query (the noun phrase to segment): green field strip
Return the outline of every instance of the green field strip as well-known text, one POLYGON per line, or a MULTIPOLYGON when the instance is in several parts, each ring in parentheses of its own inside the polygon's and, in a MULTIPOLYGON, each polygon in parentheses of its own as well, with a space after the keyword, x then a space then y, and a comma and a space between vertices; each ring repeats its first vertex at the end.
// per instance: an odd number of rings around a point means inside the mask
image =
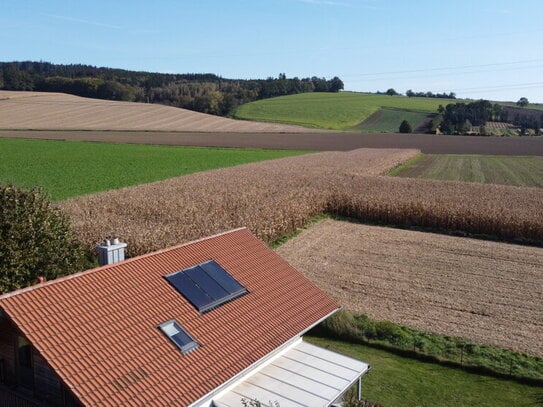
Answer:
POLYGON ((304 154, 308 151, 219 148, 185 147, 67 141, 17 139, 1 138, 0 143, 0 182, 23 187, 40 187, 50 194, 53 200, 60 200, 75 196, 161 180, 191 173, 252 162, 304 154))
POLYGON ((383 132, 390 133, 399 131, 399 126, 403 120, 407 120, 411 125, 413 129, 417 128, 429 115, 428 113, 412 111, 401 109, 386 108, 380 110, 361 123, 351 129, 354 130, 368 132, 383 132), (375 122, 370 119, 378 113, 381 113, 375 122))
POLYGON ((528 187, 543 187, 543 157, 488 156, 478 155, 447 155, 426 155, 421 159, 410 163, 391 175, 404 177, 473 182, 489 183, 528 187))

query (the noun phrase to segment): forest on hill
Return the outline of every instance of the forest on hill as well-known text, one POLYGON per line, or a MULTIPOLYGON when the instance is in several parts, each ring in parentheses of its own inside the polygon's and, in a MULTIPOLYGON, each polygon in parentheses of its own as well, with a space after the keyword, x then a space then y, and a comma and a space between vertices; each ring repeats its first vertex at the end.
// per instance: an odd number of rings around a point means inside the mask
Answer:
POLYGON ((238 106, 256 100, 279 96, 310 92, 339 92, 344 86, 340 78, 336 77, 330 79, 314 77, 308 78, 287 78, 283 72, 277 78, 257 79, 227 79, 215 74, 205 73, 169 74, 127 70, 78 64, 65 65, 40 62, 22 61, 24 62, 0 62, 0 89, 9 90, 60 92, 86 97, 114 100, 157 103, 184 108, 200 112, 224 116, 231 114, 238 106))

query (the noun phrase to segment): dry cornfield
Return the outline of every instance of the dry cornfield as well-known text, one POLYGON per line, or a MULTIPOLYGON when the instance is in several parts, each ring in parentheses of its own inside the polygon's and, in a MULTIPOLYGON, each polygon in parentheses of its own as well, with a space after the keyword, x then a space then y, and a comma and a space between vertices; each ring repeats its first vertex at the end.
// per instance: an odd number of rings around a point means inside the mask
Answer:
POLYGON ((327 152, 261 162, 193 174, 153 183, 74 198, 59 203, 60 207, 70 215, 78 237, 88 245, 94 245, 105 237, 114 235, 128 241, 130 255, 140 254, 202 237, 233 228, 246 226, 262 239, 269 242, 303 225, 312 217, 324 213, 338 178, 346 181, 362 175, 375 175, 383 173, 416 155, 418 150, 388 150, 366 149, 349 152, 327 152))
POLYGON ((543 189, 479 183, 388 177, 362 177, 354 181, 349 189, 338 188, 328 203, 327 212, 371 222, 393 225, 410 226, 451 231, 466 232, 477 235, 490 235, 505 240, 512 240, 522 242, 543 243, 543 189))
POLYGON ((543 241, 543 217, 536 215, 543 213, 543 189, 395 178, 377 176, 416 155, 418 150, 393 150, 361 149, 348 152, 326 152, 251 164, 194 174, 159 182, 74 198, 57 204, 71 216, 77 236, 89 246, 93 246, 107 236, 116 236, 128 242, 130 255, 137 255, 241 226, 246 226, 264 241, 270 242, 302 226, 312 217, 327 212, 355 217, 364 220, 432 227, 444 229, 493 234, 506 238, 527 238, 543 241))
POLYGON ((0 129, 43 129, 66 130, 115 130, 213 132, 224 132, 233 131, 241 133, 246 132, 256 133, 263 132, 317 132, 299 126, 234 120, 163 105, 114 101, 86 98, 59 93, 0 91, 0 129))
POLYGON ((543 356, 543 248, 516 245, 344 222, 327 219, 312 226, 277 249, 278 253, 346 308, 357 313, 362 313, 379 320, 385 320, 441 334, 467 338, 480 343, 485 343, 543 356))

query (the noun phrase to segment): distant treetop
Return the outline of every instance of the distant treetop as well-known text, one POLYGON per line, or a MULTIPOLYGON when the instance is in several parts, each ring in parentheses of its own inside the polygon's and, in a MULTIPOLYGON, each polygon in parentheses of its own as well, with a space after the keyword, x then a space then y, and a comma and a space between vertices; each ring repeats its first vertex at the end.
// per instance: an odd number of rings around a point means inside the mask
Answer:
POLYGON ((521 97, 517 102, 516 104, 520 107, 526 107, 529 103, 528 99, 525 97, 521 97))

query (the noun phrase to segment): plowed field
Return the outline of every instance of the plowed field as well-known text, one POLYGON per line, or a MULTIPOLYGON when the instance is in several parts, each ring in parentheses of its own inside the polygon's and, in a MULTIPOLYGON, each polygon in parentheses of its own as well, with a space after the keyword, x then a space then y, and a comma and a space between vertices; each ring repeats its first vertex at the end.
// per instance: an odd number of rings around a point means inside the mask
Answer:
MULTIPOLYGON (((318 132, 278 133, 208 132, 120 131, 46 131, 0 130, 0 137, 65 140, 172 145, 212 147, 228 147, 314 150, 329 151, 348 151, 360 148, 393 148, 418 149, 425 153, 442 154, 463 154, 543 156, 543 137, 495 137, 428 135, 424 134, 377 134, 318 132)), ((240 120, 239 125, 245 124, 240 120)))
POLYGON ((155 104, 121 102, 86 98, 58 93, 49 93, 0 91, 0 129, 43 129, 66 130, 139 130, 210 132, 225 132, 229 131, 242 132, 304 132, 311 131, 302 127, 278 124, 241 121, 195 112, 189 110, 155 104))
POLYGON ((543 248, 538 248, 365 225, 329 220, 325 220, 306 230, 277 249, 278 253, 346 308, 359 313, 364 313, 375 319, 386 320, 442 334, 464 337, 482 343, 543 355, 543 248))

